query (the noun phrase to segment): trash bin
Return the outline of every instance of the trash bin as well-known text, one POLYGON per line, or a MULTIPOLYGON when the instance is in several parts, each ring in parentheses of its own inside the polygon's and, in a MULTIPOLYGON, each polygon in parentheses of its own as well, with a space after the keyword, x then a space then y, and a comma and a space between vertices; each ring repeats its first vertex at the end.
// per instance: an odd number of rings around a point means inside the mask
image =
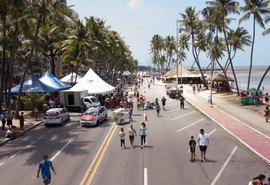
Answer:
POLYGON ((251 96, 245 96, 240 99, 240 104, 243 105, 254 105, 254 98, 251 96))

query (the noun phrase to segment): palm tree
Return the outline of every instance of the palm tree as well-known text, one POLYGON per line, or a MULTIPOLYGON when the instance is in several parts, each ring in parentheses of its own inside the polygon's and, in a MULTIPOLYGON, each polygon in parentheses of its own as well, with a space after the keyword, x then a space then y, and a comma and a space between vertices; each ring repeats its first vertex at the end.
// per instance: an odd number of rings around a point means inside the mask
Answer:
POLYGON ((176 50, 175 40, 173 36, 167 36, 166 38, 165 36, 164 43, 164 48, 166 60, 167 65, 166 66, 166 70, 170 69, 171 68, 173 56, 176 50))
MULTIPOLYGON (((185 13, 180 13, 181 19, 178 21, 180 21, 180 25, 182 29, 181 31, 182 31, 186 33, 191 36, 191 42, 192 54, 195 62, 200 72, 202 81, 205 87, 208 88, 207 85, 201 66, 199 59, 199 54, 200 50, 204 50, 202 43, 196 44, 196 39, 198 35, 203 34, 203 25, 199 18, 199 13, 201 12, 196 12, 196 9, 192 7, 188 7, 185 9, 185 13)), ((201 41, 202 40, 197 40, 197 41, 201 41)))
MULTIPOLYGON (((215 1, 210 1, 206 2, 210 7, 214 12, 216 18, 215 23, 219 23, 220 25, 216 28, 218 28, 218 31, 220 31, 223 33, 224 39, 226 45, 226 49, 228 57, 228 61, 227 59, 228 64, 225 64, 224 68, 226 69, 226 66, 229 64, 231 67, 233 74, 234 74, 235 74, 232 61, 231 52, 230 48, 229 47, 227 35, 227 31, 228 27, 227 26, 231 21, 231 19, 226 18, 232 13, 240 14, 239 13, 238 8, 239 4, 240 3, 232 0, 213 0, 215 1)), ((237 91, 239 95, 238 85, 237 86, 237 91)), ((237 81, 236 76, 234 75, 235 78, 236 83, 237 81)), ((225 70, 225 77, 226 75, 226 71, 228 70, 225 70)))
POLYGON ((245 6, 241 7, 241 9, 245 14, 240 18, 239 23, 241 23, 246 20, 248 20, 252 15, 253 17, 253 30, 252 43, 250 57, 249 73, 248 76, 247 90, 249 89, 250 85, 251 74, 253 62, 253 55, 255 39, 256 23, 260 26, 260 27, 265 28, 264 22, 262 16, 270 13, 269 5, 269 1, 267 0, 244 0, 245 4, 245 6))
MULTIPOLYGON (((33 15, 36 22, 34 34, 31 45, 29 54, 27 56, 26 63, 23 75, 21 80, 20 85, 17 102, 15 116, 18 117, 19 113, 19 108, 21 101, 22 90, 24 81, 30 65, 33 55, 37 40, 39 31, 42 24, 46 19, 46 18, 50 13, 51 17, 53 15, 59 14, 54 12, 55 9, 56 11, 56 7, 60 6, 61 4, 59 1, 55 0, 29 0, 28 2, 29 10, 28 10, 31 16, 33 15)), ((31 18, 33 17, 28 17, 31 18)))
MULTIPOLYGON (((243 50, 244 46, 250 46, 251 42, 251 37, 248 32, 247 30, 242 27, 239 27, 235 30, 230 30, 228 33, 228 38, 227 36, 229 48, 231 55, 231 60, 233 60, 238 50, 243 50)), ((235 72, 233 63, 232 62, 229 64, 230 63, 226 63, 225 67, 225 71, 227 71, 229 67, 229 65, 231 66, 232 72, 233 74, 237 92, 238 97, 240 94, 239 90, 238 81, 235 72)))
POLYGON ((164 41, 163 37, 157 34, 153 36, 150 42, 151 54, 152 52, 153 56, 155 59, 158 70, 158 71, 162 71, 161 70, 164 64, 164 61, 162 60, 163 54, 164 45, 164 41))
POLYGON ((0 3, 1 6, 0 11, 0 15, 2 22, 3 31, 2 32, 2 65, 0 86, 0 100, 4 99, 3 98, 3 94, 6 70, 6 54, 7 36, 7 4, 6 0, 1 0, 0 3))
POLYGON ((76 72, 77 73, 80 66, 85 65, 87 65, 89 61, 88 56, 89 47, 88 38, 88 33, 86 28, 82 23, 81 21, 78 21, 76 27, 70 31, 68 38, 63 43, 63 52, 61 57, 64 63, 67 63, 73 66, 75 66, 76 72))

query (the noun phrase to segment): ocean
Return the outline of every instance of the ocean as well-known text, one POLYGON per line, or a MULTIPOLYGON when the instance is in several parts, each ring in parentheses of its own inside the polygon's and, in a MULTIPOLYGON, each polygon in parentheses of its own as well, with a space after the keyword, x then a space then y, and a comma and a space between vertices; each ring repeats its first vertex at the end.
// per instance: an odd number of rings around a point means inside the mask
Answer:
MULTIPOLYGON (((248 66, 239 66, 235 67, 235 72, 237 77, 238 83, 240 89, 245 90, 247 89, 248 76, 249 68, 248 66)), ((267 68, 267 66, 253 66, 252 73, 251 72, 250 88, 257 88, 260 81, 263 75, 267 68)), ((270 72, 269 70, 265 77, 260 89, 264 94, 268 92, 269 94, 270 92, 270 72)), ((228 71, 228 76, 232 77, 233 78, 232 72, 229 70, 228 71)))

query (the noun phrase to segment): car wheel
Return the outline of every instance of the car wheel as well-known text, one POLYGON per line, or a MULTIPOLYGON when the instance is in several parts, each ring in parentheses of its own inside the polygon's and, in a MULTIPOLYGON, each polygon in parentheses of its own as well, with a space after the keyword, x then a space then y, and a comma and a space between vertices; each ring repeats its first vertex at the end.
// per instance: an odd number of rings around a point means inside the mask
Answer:
POLYGON ((60 125, 63 126, 64 124, 64 120, 62 118, 60 125))
POLYGON ((99 120, 97 120, 96 125, 99 125, 99 120))
POLYGON ((107 115, 106 113, 104 120, 107 120, 107 115))

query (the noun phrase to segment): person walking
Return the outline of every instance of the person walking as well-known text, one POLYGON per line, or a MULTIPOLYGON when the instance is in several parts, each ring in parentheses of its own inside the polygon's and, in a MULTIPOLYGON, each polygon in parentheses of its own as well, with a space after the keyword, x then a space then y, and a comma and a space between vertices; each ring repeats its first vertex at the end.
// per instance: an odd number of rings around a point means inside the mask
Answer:
POLYGON ((12 113, 9 111, 11 110, 9 110, 6 117, 8 127, 11 128, 13 124, 12 120, 13 118, 12 113))
POLYGON ((146 141, 147 129, 145 123, 143 123, 145 122, 141 123, 140 131, 141 143, 141 147, 142 149, 145 145, 146 141))
POLYGON ((198 137, 198 142, 201 153, 201 162, 203 162, 203 160, 206 160, 206 152, 207 148, 209 145, 209 139, 208 135, 204 132, 204 129, 200 129, 200 133, 198 137))
POLYGON ((195 156, 196 142, 194 139, 194 136, 191 136, 191 138, 189 142, 190 151, 191 155, 190 162, 194 162, 195 160, 195 156))
POLYGON ((25 119, 24 118, 24 112, 21 112, 21 114, 19 116, 20 130, 24 130, 24 123, 25 119))
POLYGON ((180 94, 179 98, 180 102, 180 109, 184 109, 184 105, 185 97, 184 99, 183 95, 180 94))
POLYGON ((162 103, 163 110, 165 110, 166 98, 164 97, 161 99, 162 103))
POLYGON ((120 143, 121 149, 122 149, 126 148, 125 143, 125 134, 123 126, 120 130, 119 135, 120 139, 120 143))
POLYGON ((270 185, 270 177, 268 177, 268 180, 266 184, 264 185, 270 185))
POLYGON ((269 109, 269 105, 266 105, 266 107, 264 111, 264 113, 265 121, 268 122, 269 118, 270 110, 269 109))
POLYGON ((157 101, 155 108, 156 106, 156 113, 159 118, 160 110, 160 106, 158 102, 157 101))
POLYGON ((133 122, 132 113, 133 115, 133 110, 131 106, 129 106, 128 111, 129 118, 129 122, 133 122))
POLYGON ((5 130, 6 118, 5 113, 3 110, 0 116, 0 117, 2 124, 2 130, 5 130))
POLYGON ((129 137, 130 141, 130 144, 132 148, 135 148, 134 142, 135 136, 137 136, 136 130, 134 129, 132 124, 131 124, 129 129, 128 130, 129 137))
POLYGON ((265 102, 268 106, 269 102, 269 96, 267 92, 265 95, 265 102))
POLYGON ((37 178, 39 178, 40 170, 41 172, 41 173, 43 180, 44 185, 49 185, 51 181, 51 175, 50 168, 54 173, 56 176, 56 173, 51 160, 49 160, 47 155, 44 155, 43 158, 43 162, 42 160, 39 164, 39 166, 37 174, 37 178))

